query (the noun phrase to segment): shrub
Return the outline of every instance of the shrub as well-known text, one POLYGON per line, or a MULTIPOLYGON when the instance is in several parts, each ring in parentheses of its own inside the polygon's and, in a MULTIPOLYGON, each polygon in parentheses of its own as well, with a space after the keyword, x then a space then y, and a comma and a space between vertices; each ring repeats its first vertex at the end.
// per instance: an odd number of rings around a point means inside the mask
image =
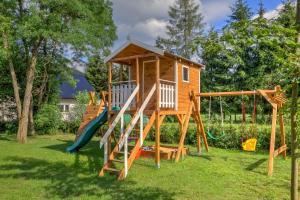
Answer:
MULTIPOLYGON (((242 133, 240 124, 224 124, 224 133, 221 137, 216 140, 211 139, 207 137, 209 145, 210 146, 227 149, 241 149, 241 137, 242 133)), ((168 143, 175 143, 175 144, 179 142, 179 125, 176 123, 165 123, 161 125, 161 142, 168 143)), ((258 135, 257 140, 257 150, 269 150, 269 145, 271 129, 271 125, 257 125, 257 132, 258 135)), ((193 145, 197 143, 196 136, 196 123, 190 123, 187 133, 186 137, 185 144, 191 144, 193 145)), ((286 125, 286 142, 289 147, 290 144, 290 128, 286 125)), ((218 138, 217 134, 221 132, 221 127, 218 125, 214 125, 212 131, 218 138)), ((148 139, 155 141, 155 130, 151 128, 148 139)), ((277 127, 276 132, 276 147, 278 147, 280 139, 279 136, 279 127, 277 127)), ((245 129, 250 131, 250 125, 245 129)))
POLYGON ((8 134, 16 134, 18 130, 18 121, 14 120, 16 121, 2 122, 0 122, 0 132, 2 132, 8 134))
POLYGON ((62 123, 61 119, 61 115, 58 106, 49 104, 43 104, 41 108, 36 115, 35 120, 35 127, 37 132, 41 134, 46 134, 55 133, 59 130, 58 129, 62 123))

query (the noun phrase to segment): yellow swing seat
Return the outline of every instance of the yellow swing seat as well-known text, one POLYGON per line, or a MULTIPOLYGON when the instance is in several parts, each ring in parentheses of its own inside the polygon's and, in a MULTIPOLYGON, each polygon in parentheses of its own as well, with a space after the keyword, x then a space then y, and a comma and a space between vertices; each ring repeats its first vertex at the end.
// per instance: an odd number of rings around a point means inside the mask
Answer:
POLYGON ((252 138, 248 139, 244 142, 242 143, 242 147, 244 151, 255 151, 256 149, 257 139, 255 138, 252 138))

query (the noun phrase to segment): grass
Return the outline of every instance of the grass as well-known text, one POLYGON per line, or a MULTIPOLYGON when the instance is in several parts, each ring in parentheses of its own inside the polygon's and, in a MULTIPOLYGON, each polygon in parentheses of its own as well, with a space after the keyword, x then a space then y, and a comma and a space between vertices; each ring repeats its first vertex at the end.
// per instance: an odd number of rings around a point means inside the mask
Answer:
MULTIPOLYGON (((143 158, 136 161, 130 171, 126 180, 119 182, 112 176, 98 177, 97 174, 103 163, 103 154, 99 150, 97 140, 92 140, 79 154, 68 154, 64 152, 65 148, 73 142, 73 135, 40 136, 30 138, 27 145, 19 145, 12 136, 0 135, 0 199, 118 199, 122 200, 127 199, 204 199, 208 200, 229 199, 276 199, 280 200, 289 199, 290 160, 284 160, 278 156, 275 161, 273 177, 266 176, 266 170, 268 155, 264 153, 249 153, 238 151, 233 151, 211 148, 209 153, 203 153, 202 157, 194 156, 188 156, 178 163, 174 163, 170 161, 162 161, 160 169, 156 169, 153 160, 143 158)), ((191 151, 196 151, 191 146, 191 151)))

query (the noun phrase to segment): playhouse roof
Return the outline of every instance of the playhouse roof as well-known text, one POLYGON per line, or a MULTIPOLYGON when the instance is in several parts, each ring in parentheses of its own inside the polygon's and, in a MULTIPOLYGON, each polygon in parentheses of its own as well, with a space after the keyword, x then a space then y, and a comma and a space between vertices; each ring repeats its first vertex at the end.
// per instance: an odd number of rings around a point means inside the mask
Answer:
POLYGON ((129 40, 119 48, 112 53, 112 54, 105 58, 105 63, 109 62, 109 61, 118 56, 126 51, 131 51, 131 53, 134 53, 131 48, 131 50, 128 50, 132 47, 135 47, 136 50, 136 54, 138 54, 137 50, 138 51, 142 51, 142 50, 154 53, 159 55, 162 56, 168 57, 177 60, 181 60, 186 62, 191 63, 196 66, 203 68, 205 67, 204 65, 193 61, 183 57, 161 49, 144 43, 139 41, 130 39, 131 40, 129 40))

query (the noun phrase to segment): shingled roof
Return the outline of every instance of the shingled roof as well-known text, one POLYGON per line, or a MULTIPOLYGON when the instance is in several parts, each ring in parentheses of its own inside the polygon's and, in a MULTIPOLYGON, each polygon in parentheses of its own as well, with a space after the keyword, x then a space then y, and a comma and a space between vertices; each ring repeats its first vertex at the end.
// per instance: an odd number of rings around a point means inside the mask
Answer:
POLYGON ((74 99, 76 94, 80 91, 94 91, 94 89, 90 83, 86 79, 84 74, 76 70, 73 70, 73 76, 77 83, 74 89, 71 85, 67 83, 63 83, 60 85, 60 89, 61 93, 60 95, 62 99, 74 99))

